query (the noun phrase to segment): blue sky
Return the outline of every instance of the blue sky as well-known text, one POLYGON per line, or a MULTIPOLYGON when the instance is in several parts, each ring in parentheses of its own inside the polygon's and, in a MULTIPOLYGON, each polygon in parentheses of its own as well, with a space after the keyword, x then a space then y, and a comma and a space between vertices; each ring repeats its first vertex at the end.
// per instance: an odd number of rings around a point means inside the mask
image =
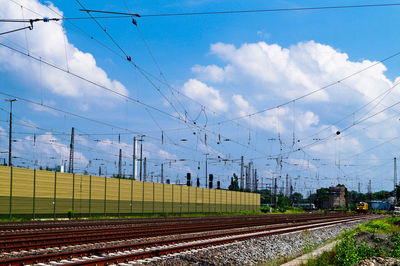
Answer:
MULTIPOLYGON (((145 134, 144 149, 148 162, 148 170, 157 180, 161 163, 165 163, 165 175, 174 182, 183 182, 185 173, 190 172, 204 184, 205 154, 210 158, 208 170, 226 187, 231 175, 240 171, 238 158, 244 155, 246 163, 252 160, 264 184, 270 184, 272 177, 289 175, 296 190, 304 193, 319 187, 345 183, 350 189, 366 191, 371 178, 373 191, 393 188, 393 157, 398 156, 398 100, 400 95, 397 87, 400 58, 396 56, 382 63, 378 61, 400 51, 396 16, 400 7, 392 7, 217 15, 137 18, 138 28, 127 18, 98 20, 140 70, 127 61, 123 53, 91 19, 83 19, 48 23, 36 22, 33 29, 4 35, 0 39, 0 43, 16 49, 102 86, 97 86, 2 46, 0 50, 0 125, 1 129, 0 146, 2 158, 7 158, 8 105, 5 93, 21 99, 14 104, 14 157, 14 164, 32 167, 58 165, 68 158, 71 126, 76 128, 76 169, 96 174, 100 165, 108 175, 117 173, 118 148, 123 148, 124 173, 132 173, 132 138, 136 135, 145 134), (332 83, 337 83, 302 100, 292 100, 332 83), (251 116, 246 115, 268 108, 272 110, 251 116), (363 71, 341 82, 335 82, 362 70, 363 71), (112 90, 128 97, 118 96, 105 90, 112 90), (22 98, 45 104, 41 106, 26 101, 22 98), (55 111, 45 106, 54 107, 70 113, 55 111), (71 113, 80 115, 93 120, 78 118, 71 113), (278 158, 282 159, 282 172, 279 167, 278 158), (274 108, 285 102, 289 104, 274 108), (338 136, 334 133, 345 130, 338 136)), ((132 13, 149 14, 307 7, 318 6, 371 4, 379 3, 372 1, 176 1, 125 1, 132 13)), ((35 18, 45 17, 87 18, 87 14, 78 10, 80 6, 74 1, 0 0, 0 18, 35 18)), ((82 1, 87 9, 127 12, 124 1, 82 1)), ((0 23, 0 32, 22 27, 20 23, 0 23)), ((277 183, 282 186, 283 176, 277 183)))

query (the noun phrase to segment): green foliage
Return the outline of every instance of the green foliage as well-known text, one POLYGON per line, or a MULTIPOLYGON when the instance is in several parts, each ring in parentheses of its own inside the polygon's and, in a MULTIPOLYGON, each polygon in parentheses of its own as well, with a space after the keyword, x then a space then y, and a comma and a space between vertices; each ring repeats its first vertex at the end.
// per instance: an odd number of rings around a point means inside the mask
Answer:
POLYGON ((323 202, 328 200, 329 198, 329 193, 328 195, 329 189, 330 188, 321 188, 317 190, 317 193, 313 194, 312 193, 309 197, 309 201, 310 201, 315 204, 315 206, 319 209, 323 208, 322 207, 323 202))
POLYGON ((292 214, 299 213, 303 213, 305 212, 303 208, 297 207, 292 207, 288 209, 285 212, 285 214, 292 214))
POLYGON ((357 264, 357 263, 366 258, 383 255, 391 257, 400 258, 400 235, 399 231, 400 219, 399 217, 388 217, 383 219, 371 221, 355 228, 354 230, 346 231, 341 235, 340 240, 333 251, 323 253, 320 257, 310 260, 305 264, 310 266, 319 265, 337 265, 344 266, 357 264), (383 240, 387 243, 383 246, 381 240, 377 239, 369 243, 365 242, 359 243, 356 238, 356 234, 363 231, 369 232, 373 234, 389 234, 388 240, 383 240))
MULTIPOLYGON (((353 190, 353 191, 348 192, 348 200, 351 202, 363 202, 367 201, 368 197, 368 195, 367 194, 359 193, 358 192, 353 190)), ((354 206, 355 208, 355 205, 354 206)))
POLYGON ((377 244, 370 246, 364 242, 357 246, 357 242, 352 234, 344 237, 341 242, 337 245, 335 249, 336 253, 335 262, 336 265, 353 265, 366 258, 369 258, 373 256, 378 256, 383 253, 377 244))
POLYGON ((400 258, 400 233, 398 232, 394 232, 391 237, 391 240, 393 245, 393 249, 390 251, 389 256, 391 257, 400 258))
POLYGON ((335 252, 331 252, 325 251, 317 258, 316 258, 308 260, 306 264, 305 265, 309 266, 313 266, 330 265, 335 265, 335 257, 336 253, 335 252))
POLYGON ((367 231, 365 232, 386 234, 391 233, 399 229, 398 225, 394 224, 399 220, 399 218, 393 217, 387 217, 387 218, 376 220, 371 221, 357 227, 356 226, 355 232, 365 231, 367 231))
POLYGON ((286 213, 284 214, 289 214, 304 213, 304 211, 302 208, 296 207, 292 207, 284 208, 283 210, 279 208, 276 209, 269 206, 261 206, 260 208, 261 212, 266 213, 277 214, 286 213), (270 211, 271 209, 271 213, 270 211))
POLYGON ((263 189, 265 190, 261 190, 257 192, 260 193, 260 200, 261 204, 268 204, 272 203, 271 191, 267 189, 263 189))
POLYGON ((70 209, 67 214, 68 218, 70 219, 74 218, 74 210, 70 209))
POLYGON ((357 248, 356 241, 353 236, 347 236, 342 239, 342 240, 336 247, 336 255, 335 260, 338 264, 345 265, 352 265, 358 262, 359 261, 357 252, 357 248))
POLYGON ((390 195, 389 191, 387 191, 383 190, 378 192, 372 193, 372 195, 371 199, 374 200, 383 200, 387 199, 390 195))
POLYGON ((228 189, 232 191, 238 191, 240 190, 239 185, 238 177, 234 172, 233 177, 231 177, 231 184, 230 184, 228 189))
POLYGON ((300 193, 296 192, 292 194, 291 198, 290 198, 293 203, 303 203, 303 195, 300 193))

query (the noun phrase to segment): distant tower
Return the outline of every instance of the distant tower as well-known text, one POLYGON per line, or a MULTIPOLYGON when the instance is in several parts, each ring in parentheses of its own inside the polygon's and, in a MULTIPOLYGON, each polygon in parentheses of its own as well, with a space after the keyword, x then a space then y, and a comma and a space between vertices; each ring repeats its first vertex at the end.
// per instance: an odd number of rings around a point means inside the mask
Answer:
POLYGON ((244 189, 244 158, 245 157, 241 156, 241 162, 240 177, 240 189, 244 189))
POLYGON ((397 184, 397 160, 395 156, 394 159, 394 197, 396 201, 397 198, 397 194, 396 196, 397 188, 396 190, 397 184))
POLYGON ((118 177, 121 178, 122 176, 122 149, 119 149, 119 155, 118 170, 118 177))
POLYGON ((289 177, 287 173, 286 178, 286 187, 285 196, 287 196, 288 198, 289 194, 289 177))
POLYGON ((74 127, 72 127, 71 134, 70 150, 69 165, 68 173, 73 173, 74 171, 74 127))
POLYGON ((372 198, 372 191, 371 180, 369 180, 368 187, 368 192, 370 201, 372 198))

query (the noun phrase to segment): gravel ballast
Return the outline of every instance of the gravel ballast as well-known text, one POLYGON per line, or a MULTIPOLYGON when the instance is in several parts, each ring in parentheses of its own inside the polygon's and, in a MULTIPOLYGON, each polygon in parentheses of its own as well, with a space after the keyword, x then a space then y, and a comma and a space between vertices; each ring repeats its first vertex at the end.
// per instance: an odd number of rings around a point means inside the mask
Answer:
POLYGON ((288 258, 293 258, 305 253, 316 247, 325 243, 329 240, 335 238, 345 230, 353 229, 353 227, 361 224, 366 221, 359 221, 355 222, 315 229, 281 235, 277 235, 251 239, 222 246, 204 249, 184 254, 177 254, 168 258, 151 261, 151 265, 254 265, 267 262, 279 264, 288 260, 288 258))

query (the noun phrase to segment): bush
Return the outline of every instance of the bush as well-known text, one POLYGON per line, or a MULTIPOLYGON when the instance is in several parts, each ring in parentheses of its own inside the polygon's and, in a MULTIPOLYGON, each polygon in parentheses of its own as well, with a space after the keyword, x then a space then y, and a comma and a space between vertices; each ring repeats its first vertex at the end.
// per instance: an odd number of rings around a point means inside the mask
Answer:
POLYGON ((74 212, 72 209, 68 211, 67 215, 69 219, 75 218, 74 217, 74 212))
POLYGON ((356 241, 353 236, 345 236, 341 242, 336 246, 336 263, 342 265, 352 265, 358 262, 359 260, 357 252, 357 248, 356 241))
POLYGON ((389 256, 397 258, 400 258, 400 233, 398 232, 396 232, 392 234, 391 239, 393 246, 393 248, 389 254, 389 256))

